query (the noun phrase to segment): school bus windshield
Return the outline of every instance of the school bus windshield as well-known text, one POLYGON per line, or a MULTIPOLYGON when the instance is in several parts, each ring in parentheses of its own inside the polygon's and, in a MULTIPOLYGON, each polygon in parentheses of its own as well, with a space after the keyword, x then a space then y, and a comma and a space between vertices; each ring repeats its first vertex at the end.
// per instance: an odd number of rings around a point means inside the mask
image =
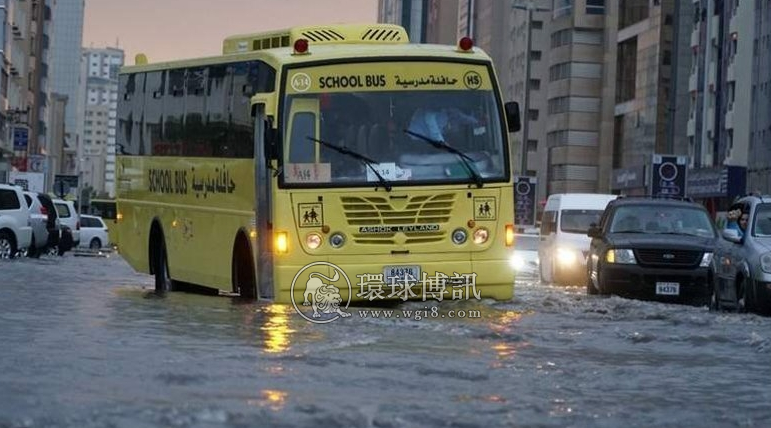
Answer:
POLYGON ((486 66, 463 64, 411 63, 370 63, 327 66, 289 70, 283 107, 283 142, 284 184, 308 183, 346 186, 370 185, 379 180, 372 168, 393 185, 409 184, 467 183, 477 177, 484 182, 507 181, 508 161, 498 100, 486 66), (339 151, 338 147, 369 159, 373 168, 366 161, 339 151), (453 151, 439 145, 452 146, 453 151))

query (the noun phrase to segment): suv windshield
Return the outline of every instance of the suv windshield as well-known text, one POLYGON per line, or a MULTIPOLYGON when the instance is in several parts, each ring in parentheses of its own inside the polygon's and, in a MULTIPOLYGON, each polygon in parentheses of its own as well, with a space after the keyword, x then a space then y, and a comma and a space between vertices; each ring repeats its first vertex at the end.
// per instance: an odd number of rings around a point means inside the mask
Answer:
POLYGON ((716 233, 708 214, 704 209, 667 205, 643 204, 634 204, 636 205, 621 206, 617 208, 613 216, 610 227, 610 233, 638 233, 661 234, 676 234, 707 237, 715 237, 716 233))
POLYGON ((561 223, 560 228, 562 232, 586 234, 591 224, 599 224, 600 218, 603 214, 603 210, 561 210, 561 223))

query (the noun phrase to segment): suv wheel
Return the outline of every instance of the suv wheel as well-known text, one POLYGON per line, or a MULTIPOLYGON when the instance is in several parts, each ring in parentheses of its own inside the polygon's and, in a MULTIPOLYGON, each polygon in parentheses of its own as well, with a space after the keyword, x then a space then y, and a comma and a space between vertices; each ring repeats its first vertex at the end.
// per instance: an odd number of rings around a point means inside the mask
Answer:
POLYGON ((14 238, 9 232, 3 231, 0 234, 0 259, 10 259, 15 257, 17 250, 14 238))
POLYGON ((90 243, 89 246, 90 249, 95 250, 99 250, 102 246, 101 241, 97 238, 93 238, 90 243))

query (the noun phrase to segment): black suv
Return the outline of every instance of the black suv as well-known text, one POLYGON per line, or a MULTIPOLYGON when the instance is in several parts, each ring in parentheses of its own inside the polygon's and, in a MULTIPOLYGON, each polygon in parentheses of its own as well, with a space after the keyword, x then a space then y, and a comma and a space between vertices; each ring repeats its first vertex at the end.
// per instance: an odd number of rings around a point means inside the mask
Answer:
POLYGON ((709 303, 712 290, 710 272, 714 250, 718 241, 718 235, 706 208, 696 203, 678 200, 628 197, 615 200, 609 203, 600 220, 600 224, 591 226, 587 234, 592 238, 587 263, 587 294, 615 294, 627 297, 639 297, 671 302, 682 302, 700 305, 709 303))

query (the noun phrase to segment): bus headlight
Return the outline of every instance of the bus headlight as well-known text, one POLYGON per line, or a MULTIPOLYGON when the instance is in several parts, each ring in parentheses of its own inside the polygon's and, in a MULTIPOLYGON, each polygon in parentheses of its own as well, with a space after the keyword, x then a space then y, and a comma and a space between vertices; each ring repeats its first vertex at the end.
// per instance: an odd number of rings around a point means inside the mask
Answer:
POLYGON ((508 248, 509 247, 514 245, 515 237, 514 225, 512 224, 506 224, 505 227, 505 244, 508 248))
POLYGON ((306 245, 311 249, 316 249, 321 246, 322 240, 321 236, 315 233, 311 233, 306 236, 306 245))
POLYGON ((287 232, 276 232, 274 240, 274 244, 275 252, 279 254, 286 254, 288 251, 288 236, 287 232))
POLYGON ((343 234, 339 233, 334 233, 334 234, 330 236, 330 245, 334 248, 339 248, 343 246, 345 242, 345 237, 343 234))
POLYGON ((489 236, 489 232, 488 230, 484 228, 480 228, 475 231, 473 235, 473 239, 474 243, 479 245, 483 244, 488 240, 489 236))
POLYGON ((454 230, 452 234, 452 239, 453 243, 459 245, 464 243, 467 239, 467 234, 465 230, 460 228, 455 230, 454 230))

